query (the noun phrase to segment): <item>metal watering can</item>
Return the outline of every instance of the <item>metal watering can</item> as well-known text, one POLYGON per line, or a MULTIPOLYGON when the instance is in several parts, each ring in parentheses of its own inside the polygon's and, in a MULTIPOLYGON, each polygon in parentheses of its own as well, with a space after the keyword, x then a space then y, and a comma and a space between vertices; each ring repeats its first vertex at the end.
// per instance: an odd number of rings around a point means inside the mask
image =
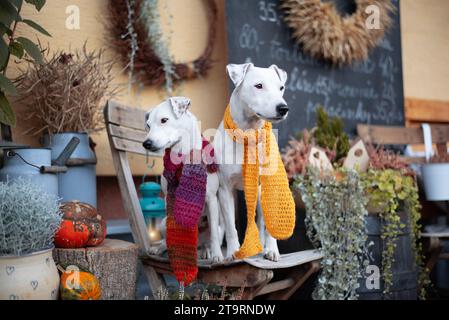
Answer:
POLYGON ((42 187, 47 193, 52 194, 59 198, 57 173, 63 173, 67 171, 66 163, 81 140, 75 137, 69 141, 69 142, 57 158, 53 162, 51 159, 51 148, 41 148, 19 147, 3 149, 3 166, 0 170, 0 181, 10 181, 22 177, 30 178, 30 181, 42 187))

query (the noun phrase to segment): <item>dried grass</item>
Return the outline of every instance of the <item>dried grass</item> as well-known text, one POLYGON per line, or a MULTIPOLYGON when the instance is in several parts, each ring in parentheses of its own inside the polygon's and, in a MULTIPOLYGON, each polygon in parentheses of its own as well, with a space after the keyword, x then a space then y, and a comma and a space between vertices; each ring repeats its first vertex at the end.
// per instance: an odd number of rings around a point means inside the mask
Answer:
POLYGON ((113 76, 111 72, 114 63, 105 59, 103 49, 88 51, 85 43, 83 48, 75 50, 73 54, 59 51, 50 56, 48 48, 44 57, 44 63, 40 65, 33 60, 26 60, 27 68, 23 70, 21 76, 16 80, 21 96, 21 100, 26 106, 26 120, 31 119, 34 126, 27 130, 26 134, 39 135, 44 133, 53 134, 64 132, 84 132, 91 133, 104 129, 104 122, 100 105, 104 99, 113 96, 118 88, 112 85, 113 76))
POLYGON ((356 61, 363 61, 368 57, 370 50, 376 47, 384 36, 386 31, 390 28, 393 22, 390 15, 396 10, 391 0, 355 0, 357 8, 356 12, 351 15, 343 17, 338 13, 333 3, 316 0, 282 0, 282 7, 285 11, 285 21, 293 29, 293 36, 298 43, 302 46, 303 50, 318 59, 329 61, 335 65, 343 65, 350 64, 356 61), (380 10, 380 29, 368 29, 365 24, 369 15, 365 12, 365 8, 370 5, 376 5, 380 10))

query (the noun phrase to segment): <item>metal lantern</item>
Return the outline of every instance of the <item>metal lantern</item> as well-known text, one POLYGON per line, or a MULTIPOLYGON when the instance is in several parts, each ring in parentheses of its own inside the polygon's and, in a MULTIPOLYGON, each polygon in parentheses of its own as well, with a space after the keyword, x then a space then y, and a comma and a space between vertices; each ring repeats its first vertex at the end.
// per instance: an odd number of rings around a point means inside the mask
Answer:
POLYGON ((152 244, 156 244, 161 241, 162 237, 160 229, 161 222, 166 214, 166 210, 165 203, 164 199, 160 197, 161 191, 161 187, 159 183, 153 182, 145 182, 140 185, 139 189, 141 196, 140 200, 140 204, 144 217, 148 229, 148 233, 152 244))

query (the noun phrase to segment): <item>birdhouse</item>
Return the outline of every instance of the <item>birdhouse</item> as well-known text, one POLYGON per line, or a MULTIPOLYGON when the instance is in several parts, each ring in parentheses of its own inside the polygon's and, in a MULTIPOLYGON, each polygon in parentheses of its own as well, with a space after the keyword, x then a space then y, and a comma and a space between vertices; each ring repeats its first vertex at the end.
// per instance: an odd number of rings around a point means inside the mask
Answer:
POLYGON ((161 190, 161 186, 157 183, 153 182, 145 182, 140 185, 139 189, 141 196, 140 200, 140 204, 142 211, 148 230, 149 237, 152 242, 157 242, 161 240, 160 225, 162 221, 166 214, 166 210, 165 203, 164 199, 160 197, 161 190))

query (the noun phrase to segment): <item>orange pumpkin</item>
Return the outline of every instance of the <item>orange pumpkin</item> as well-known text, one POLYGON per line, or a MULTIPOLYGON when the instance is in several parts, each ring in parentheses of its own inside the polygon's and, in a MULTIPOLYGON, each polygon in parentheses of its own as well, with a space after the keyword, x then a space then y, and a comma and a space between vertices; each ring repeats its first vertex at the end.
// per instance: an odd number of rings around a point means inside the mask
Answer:
POLYGON ((98 214, 96 209, 87 203, 82 203, 78 201, 71 201, 61 205, 60 209, 63 214, 61 226, 55 236, 55 246, 61 248, 80 248, 88 246, 96 246, 102 243, 106 236, 106 221, 98 214))
POLYGON ((100 300, 102 292, 99 280, 91 273, 86 271, 77 271, 72 270, 68 271, 64 271, 61 276, 60 281, 60 295, 62 300, 100 300))

